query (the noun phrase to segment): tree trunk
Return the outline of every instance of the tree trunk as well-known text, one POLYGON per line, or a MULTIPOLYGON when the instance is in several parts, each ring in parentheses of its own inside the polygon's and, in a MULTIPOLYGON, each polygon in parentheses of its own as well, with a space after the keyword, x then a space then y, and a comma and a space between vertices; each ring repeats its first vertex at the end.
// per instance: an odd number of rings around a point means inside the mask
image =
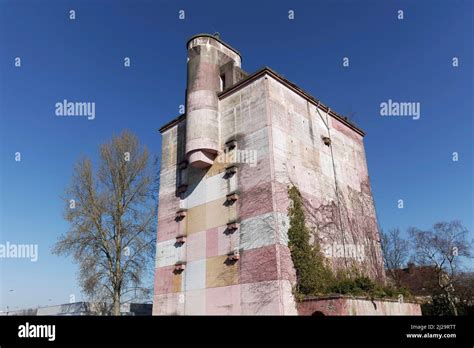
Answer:
POLYGON ((454 298, 453 297, 450 291, 448 290, 446 293, 448 302, 451 310, 454 316, 458 316, 458 313, 454 298))
POLYGON ((120 293, 118 290, 114 290, 113 303, 112 311, 112 315, 116 316, 120 316, 120 293))

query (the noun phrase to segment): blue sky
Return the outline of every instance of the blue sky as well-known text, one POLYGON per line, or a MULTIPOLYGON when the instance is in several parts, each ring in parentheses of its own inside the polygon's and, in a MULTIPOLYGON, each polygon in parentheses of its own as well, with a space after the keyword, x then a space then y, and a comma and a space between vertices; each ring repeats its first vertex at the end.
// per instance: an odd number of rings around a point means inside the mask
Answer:
POLYGON ((472 231, 473 227, 473 33, 473 2, 456 0, 447 1, 248 1, 231 2, 206 0, 196 1, 9 1, 0 1, 0 243, 39 244, 39 261, 0 259, 0 310, 68 302, 71 294, 81 297, 76 280, 76 267, 70 259, 51 255, 50 249, 57 237, 69 227, 62 217, 63 206, 60 198, 71 177, 73 165, 82 154, 96 159, 98 145, 123 129, 132 129, 154 154, 160 154, 159 127, 178 115, 179 104, 184 104, 186 69, 186 40, 196 33, 218 31, 223 39, 242 53, 244 70, 251 72, 268 65, 341 114, 349 116, 367 133, 365 141, 370 177, 380 223, 384 229, 413 226, 427 228, 437 221, 459 219, 472 231), (96 119, 55 117, 55 103, 63 100, 96 102, 96 119), (379 116, 380 103, 389 100, 421 103, 421 119, 379 116), (131 57, 131 68, 123 68, 123 57, 131 57), (14 162, 14 152, 21 152, 22 162, 14 162), (21 68, 14 67, 14 57, 21 57, 21 68), (459 57, 459 68, 452 67, 452 57, 459 57), (185 10, 185 20, 178 20, 178 10, 185 10), (288 10, 295 10, 295 20, 288 20, 288 10), (459 152, 459 162, 452 162, 452 152, 459 152), (397 199, 404 199, 404 209, 397 209, 397 199), (348 68, 342 66, 343 56, 351 60, 348 68), (69 20, 70 9, 76 10, 76 20, 69 20), (396 12, 404 9, 404 20, 398 20, 396 12))

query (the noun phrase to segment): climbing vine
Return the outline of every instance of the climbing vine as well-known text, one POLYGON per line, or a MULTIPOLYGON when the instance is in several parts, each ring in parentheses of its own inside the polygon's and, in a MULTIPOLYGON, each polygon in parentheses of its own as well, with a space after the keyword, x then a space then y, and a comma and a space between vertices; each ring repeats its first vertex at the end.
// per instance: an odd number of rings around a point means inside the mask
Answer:
POLYGON ((372 279, 360 274, 356 269, 348 270, 341 270, 334 274, 330 266, 326 264, 325 257, 320 249, 319 243, 316 239, 313 244, 310 243, 311 237, 310 231, 306 224, 304 205, 302 197, 297 187, 293 186, 288 190, 290 205, 288 209, 289 223, 288 235, 289 241, 288 243, 292 259, 296 272, 296 284, 294 290, 295 297, 299 300, 305 297, 310 296, 333 294, 337 294, 359 296, 368 296, 374 298, 398 298, 400 294, 405 298, 412 297, 406 289, 394 287, 376 283, 372 279))
POLYGON ((310 231, 306 225, 304 209, 301 195, 298 189, 293 185, 288 192, 291 203, 289 209, 289 221, 290 225, 288 230, 289 244, 292 259, 296 272, 297 282, 295 290, 295 294, 299 297, 307 295, 313 295, 325 292, 327 284, 331 283, 332 273, 328 266, 326 266, 323 255, 317 242, 311 245, 310 240, 310 231))

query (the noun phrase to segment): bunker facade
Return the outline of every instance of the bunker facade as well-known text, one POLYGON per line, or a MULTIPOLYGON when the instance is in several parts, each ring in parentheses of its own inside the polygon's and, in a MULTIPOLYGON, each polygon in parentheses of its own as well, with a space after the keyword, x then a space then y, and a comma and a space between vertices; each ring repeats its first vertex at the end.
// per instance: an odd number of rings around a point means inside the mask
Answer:
POLYGON ((377 219, 370 186, 363 141, 363 131, 304 91, 269 68, 264 68, 250 75, 241 70, 241 58, 238 52, 215 36, 203 34, 191 38, 188 43, 188 71, 186 113, 161 128, 162 142, 155 283, 153 313, 157 315, 230 314, 241 315, 293 315, 298 313, 293 291, 296 279, 288 243, 288 188, 293 185, 298 187, 304 200, 308 225, 333 269, 352 269, 383 283, 384 273, 377 219))

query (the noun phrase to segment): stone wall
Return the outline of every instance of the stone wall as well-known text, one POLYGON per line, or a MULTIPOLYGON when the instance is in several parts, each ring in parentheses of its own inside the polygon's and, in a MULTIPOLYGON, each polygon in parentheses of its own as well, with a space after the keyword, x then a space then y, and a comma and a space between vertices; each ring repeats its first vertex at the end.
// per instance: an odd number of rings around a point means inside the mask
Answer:
POLYGON ((421 308, 419 304, 407 302, 398 303, 398 301, 386 300, 371 300, 364 298, 358 298, 339 296, 327 297, 308 299, 298 303, 298 315, 323 315, 327 316, 350 315, 414 315, 418 316, 421 315, 421 308))

